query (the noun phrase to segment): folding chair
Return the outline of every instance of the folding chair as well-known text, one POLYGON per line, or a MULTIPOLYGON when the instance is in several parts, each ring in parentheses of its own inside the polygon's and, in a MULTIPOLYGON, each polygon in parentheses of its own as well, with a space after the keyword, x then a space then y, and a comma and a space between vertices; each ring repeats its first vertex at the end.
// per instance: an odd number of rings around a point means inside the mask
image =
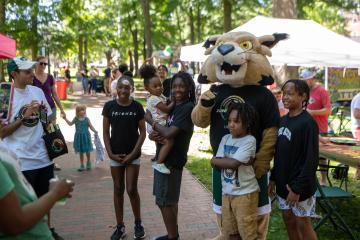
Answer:
MULTIPOLYGON (((321 207, 325 214, 321 219, 315 226, 314 229, 317 230, 328 220, 332 223, 335 229, 339 228, 350 236, 354 240, 358 240, 350 228, 342 217, 338 212, 339 206, 332 203, 332 200, 337 199, 342 199, 344 200, 351 199, 354 197, 352 194, 341 188, 343 181, 341 181, 341 185, 338 187, 332 185, 330 181, 331 186, 321 186, 316 178, 317 187, 316 196, 317 200, 317 204, 321 207)), ((342 168, 348 170, 348 166, 327 166, 330 168, 342 168)), ((347 173, 345 180, 344 178, 346 189, 347 187, 347 173)))

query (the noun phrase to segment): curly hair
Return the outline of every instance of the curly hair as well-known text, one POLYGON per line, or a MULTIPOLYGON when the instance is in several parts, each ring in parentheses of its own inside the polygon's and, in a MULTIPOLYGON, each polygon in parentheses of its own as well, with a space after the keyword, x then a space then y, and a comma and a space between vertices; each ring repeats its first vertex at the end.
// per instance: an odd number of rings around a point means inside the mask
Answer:
POLYGON ((139 72, 141 77, 143 78, 144 82, 144 86, 147 86, 152 78, 156 76, 157 76, 157 71, 155 67, 156 66, 150 65, 144 65, 140 68, 139 72))
POLYGON ((237 119, 241 119, 242 127, 246 126, 246 130, 248 134, 253 134, 254 132, 256 121, 258 117, 256 111, 250 104, 246 103, 232 103, 227 110, 226 119, 227 122, 232 111, 237 111, 237 119))
MULTIPOLYGON (((185 84, 188 87, 189 91, 189 100, 193 103, 195 104, 196 102, 195 85, 195 84, 191 75, 183 71, 180 71, 173 76, 171 81, 173 86, 174 81, 176 78, 180 78, 185 84)), ((172 89, 172 86, 171 87, 172 89)))
POLYGON ((297 79, 289 79, 291 80, 286 81, 284 85, 282 86, 281 90, 283 91, 285 86, 289 83, 293 83, 295 87, 295 91, 300 95, 306 94, 306 98, 305 99, 302 103, 302 107, 306 109, 309 102, 310 96, 310 89, 306 81, 297 79))

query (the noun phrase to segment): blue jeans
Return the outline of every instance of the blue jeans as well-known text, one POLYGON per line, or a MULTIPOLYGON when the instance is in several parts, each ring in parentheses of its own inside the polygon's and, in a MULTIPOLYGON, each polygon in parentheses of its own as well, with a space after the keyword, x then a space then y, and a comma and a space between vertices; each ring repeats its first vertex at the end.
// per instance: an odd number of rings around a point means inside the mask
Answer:
POLYGON ((82 77, 82 79, 81 79, 84 92, 86 93, 88 89, 89 82, 87 78, 86 77, 82 77))

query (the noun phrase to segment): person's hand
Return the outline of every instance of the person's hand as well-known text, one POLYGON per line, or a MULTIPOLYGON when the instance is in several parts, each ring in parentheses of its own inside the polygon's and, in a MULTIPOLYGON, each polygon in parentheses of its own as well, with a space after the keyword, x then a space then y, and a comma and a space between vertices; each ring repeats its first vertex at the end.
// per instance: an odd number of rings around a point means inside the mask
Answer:
POLYGON ((253 165, 255 161, 255 157, 250 157, 250 160, 246 163, 242 163, 242 165, 249 166, 253 165))
POLYGON ((66 113, 63 111, 61 111, 60 115, 64 120, 66 117, 66 113))
POLYGON ((213 161, 214 161, 215 157, 213 157, 210 162, 212 168, 215 168, 216 167, 213 161))
POLYGON ((124 164, 128 164, 132 161, 134 160, 132 154, 126 154, 128 155, 123 154, 125 155, 122 159, 121 163, 124 164))
POLYGON ((268 194, 270 197, 274 197, 275 195, 275 183, 274 181, 270 181, 269 183, 268 190, 268 194))
POLYGON ((71 196, 71 194, 70 194, 73 190, 74 184, 75 183, 69 180, 63 179, 64 180, 60 180, 53 182, 50 183, 50 192, 53 192, 56 196, 57 200, 58 200, 65 197, 70 198, 71 196))
POLYGON ((149 135, 149 139, 156 142, 160 142, 164 141, 165 138, 162 136, 156 131, 152 131, 149 135))
POLYGON ((152 116, 150 112, 151 111, 146 111, 146 112, 144 117, 146 122, 148 123, 152 121, 153 119, 152 120, 152 116))
POLYGON ((109 157, 110 159, 120 163, 122 163, 123 157, 126 155, 124 154, 109 154, 109 157))
POLYGON ((98 131, 96 130, 94 130, 94 134, 98 134, 98 131))
POLYGON ((23 115, 24 118, 28 118, 33 115, 35 115, 39 113, 40 106, 41 106, 39 102, 35 101, 32 101, 28 107, 27 105, 27 107, 24 114, 23 115))
POLYGON ((290 189, 289 185, 286 185, 287 190, 289 191, 286 201, 287 204, 293 207, 297 205, 299 201, 300 195, 293 192, 291 188, 290 189))

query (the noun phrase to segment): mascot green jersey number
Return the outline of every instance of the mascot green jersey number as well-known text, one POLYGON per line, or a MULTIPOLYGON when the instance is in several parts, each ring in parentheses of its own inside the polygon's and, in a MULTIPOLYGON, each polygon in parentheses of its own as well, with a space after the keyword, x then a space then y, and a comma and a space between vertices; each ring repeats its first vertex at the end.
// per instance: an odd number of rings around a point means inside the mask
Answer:
MULTIPOLYGON (((205 54, 209 55, 202 68, 198 80, 201 83, 221 83, 217 85, 212 85, 210 89, 202 94, 197 105, 193 110, 192 115, 192 119, 195 125, 204 128, 210 125, 210 142, 215 156, 221 140, 224 135, 229 133, 225 119, 225 114, 229 105, 235 102, 246 102, 252 105, 256 110, 258 114, 258 118, 254 135, 257 141, 257 149, 256 158, 254 164, 255 173, 261 190, 259 197, 259 215, 270 213, 270 206, 267 194, 267 183, 268 179, 267 174, 270 167, 270 162, 274 154, 274 150, 277 134, 277 126, 280 117, 277 102, 271 92, 264 86, 272 84, 274 80, 273 70, 266 56, 271 56, 271 48, 280 40, 287 38, 287 34, 276 34, 263 36, 258 38, 251 34, 246 32, 230 32, 222 35, 210 37, 205 43, 206 50, 205 54)), ((218 169, 213 169, 213 190, 214 210, 217 214, 221 214, 221 173, 218 169)))

